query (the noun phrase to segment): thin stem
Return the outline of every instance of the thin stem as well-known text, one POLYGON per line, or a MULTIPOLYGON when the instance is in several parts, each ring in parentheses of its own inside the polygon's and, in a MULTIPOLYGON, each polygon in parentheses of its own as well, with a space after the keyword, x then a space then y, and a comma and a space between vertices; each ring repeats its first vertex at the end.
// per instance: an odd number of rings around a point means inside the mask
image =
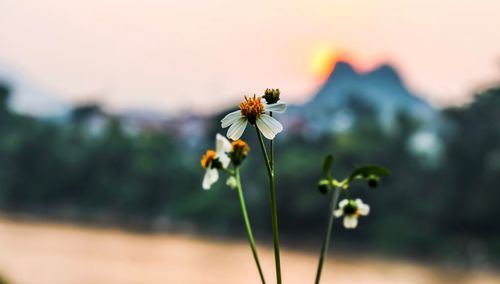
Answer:
POLYGON ((256 127, 257 134, 261 148, 264 158, 269 179, 270 189, 270 196, 272 216, 272 225, 273 239, 275 259, 276 273, 277 280, 277 284, 281 284, 281 272, 279 240, 278 217, 276 197, 275 187, 274 170, 271 166, 264 143, 260 130, 256 127))
MULTIPOLYGON (((270 140, 270 162, 271 168, 274 172, 274 161, 275 163, 274 158, 274 139, 272 140, 270 140)), ((270 114, 271 118, 273 115, 273 114, 271 111, 270 114)))
MULTIPOLYGON (((319 284, 321 276, 323 266, 329 246, 331 238, 331 233, 333 226, 334 217, 333 212, 335 209, 340 195, 341 189, 336 186, 333 190, 334 192, 331 199, 328 213, 329 215, 327 225, 327 230, 323 240, 319 262, 316 275, 315 284, 319 284)), ((331 187, 331 184, 328 186, 331 187)))
POLYGON ((261 133, 257 126, 254 128, 256 128, 257 134, 261 148, 263 155, 266 168, 268 174, 269 180, 273 180, 274 178, 274 173, 272 167, 271 169, 270 161, 268 157, 267 151, 265 147, 261 133))
POLYGON ((255 262, 262 282, 264 284, 266 283, 264 277, 261 266, 259 260, 253 235, 248 215, 242 188, 241 184, 239 167, 235 167, 235 176, 237 187, 238 194, 242 212, 244 220, 248 238, 249 245, 250 245, 255 262))
POLYGON ((221 167, 220 171, 221 170, 225 172, 231 176, 235 175, 235 173, 229 169, 228 169, 221 167))

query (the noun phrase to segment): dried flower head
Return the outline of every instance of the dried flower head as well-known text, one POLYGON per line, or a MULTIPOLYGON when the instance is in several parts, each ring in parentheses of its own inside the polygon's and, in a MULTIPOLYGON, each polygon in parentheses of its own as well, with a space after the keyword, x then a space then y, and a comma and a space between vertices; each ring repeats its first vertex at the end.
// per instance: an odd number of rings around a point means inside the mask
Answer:
POLYGON ((246 142, 242 140, 236 140, 231 143, 232 149, 233 150, 229 153, 229 157, 231 158, 232 163, 236 166, 240 165, 245 158, 250 150, 250 148, 246 142))

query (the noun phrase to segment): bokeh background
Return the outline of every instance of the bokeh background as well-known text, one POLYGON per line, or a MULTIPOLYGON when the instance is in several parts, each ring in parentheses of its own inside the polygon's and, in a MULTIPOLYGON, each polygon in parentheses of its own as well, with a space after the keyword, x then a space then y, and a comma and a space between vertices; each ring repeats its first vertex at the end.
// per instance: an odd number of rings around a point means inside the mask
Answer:
MULTIPOLYGON (((277 186, 286 283, 312 283, 330 199, 316 190, 324 154, 335 154, 334 177, 343 178, 357 165, 376 162, 393 170, 377 190, 358 183, 352 192, 371 205, 371 213, 354 232, 335 227, 332 250, 322 283, 500 283, 498 268, 500 261, 500 33, 499 1, 360 1, 228 1, 2 0, 0 8, 0 283, 259 283, 246 239, 236 194, 221 182, 209 191, 202 191, 199 159, 206 149, 214 147, 215 133, 225 133, 218 122, 227 112, 235 109, 244 95, 261 95, 266 88, 281 88, 282 100, 291 104, 287 112, 278 117, 286 130, 277 137, 277 186)), ((251 149, 242 174, 249 211, 268 280, 273 283, 270 214, 265 170, 253 132, 246 133, 251 149)))

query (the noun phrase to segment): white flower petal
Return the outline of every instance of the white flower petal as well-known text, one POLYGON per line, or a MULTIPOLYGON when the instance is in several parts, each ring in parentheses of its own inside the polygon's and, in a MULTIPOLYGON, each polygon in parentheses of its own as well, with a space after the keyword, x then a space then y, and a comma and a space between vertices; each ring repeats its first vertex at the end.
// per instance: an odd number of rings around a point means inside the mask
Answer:
POLYGON ((242 117, 233 124, 231 126, 228 130, 227 135, 230 139, 235 140, 239 139, 242 135, 247 125, 247 118, 243 117, 242 117))
POLYGON ((287 104, 283 103, 267 104, 266 102, 264 105, 264 110, 267 112, 283 113, 285 112, 287 108, 287 104))
POLYGON ((239 120, 242 117, 241 112, 240 110, 237 110, 226 115, 221 121, 221 127, 224 128, 225 128, 233 124, 239 120))
POLYGON ((231 160, 228 155, 224 152, 219 152, 218 154, 217 152, 217 157, 221 163, 223 168, 226 169, 229 165, 231 161, 231 160))
POLYGON ((223 152, 224 153, 229 153, 232 149, 231 143, 222 135, 217 133, 216 136, 216 152, 219 153, 223 152))
POLYGON ((334 210, 333 215, 337 218, 341 217, 343 214, 343 210, 339 209, 335 209, 337 210, 334 210))
POLYGON ((217 169, 215 169, 207 168, 207 169, 204 176, 202 184, 203 189, 207 190, 217 181, 219 176, 218 173, 217 169))
POLYGON ((345 216, 343 220, 343 224, 346 229, 353 229, 357 227, 358 221, 357 217, 353 216, 345 216))
POLYGON ((340 201, 338 205, 340 209, 342 209, 350 202, 346 199, 342 199, 344 200, 340 201))
POLYGON ((256 122, 257 126, 261 132, 266 138, 270 140, 274 139, 275 136, 283 130, 283 128, 280 122, 279 122, 275 119, 267 114, 262 114, 257 118, 256 122))
POLYGON ((363 205, 358 205, 358 211, 359 215, 366 216, 369 214, 370 210, 370 206, 366 204, 361 204, 363 205))
POLYGON ((370 206, 365 203, 360 199, 359 198, 355 200, 356 206, 357 206, 359 215, 365 216, 369 214, 370 208, 370 206))

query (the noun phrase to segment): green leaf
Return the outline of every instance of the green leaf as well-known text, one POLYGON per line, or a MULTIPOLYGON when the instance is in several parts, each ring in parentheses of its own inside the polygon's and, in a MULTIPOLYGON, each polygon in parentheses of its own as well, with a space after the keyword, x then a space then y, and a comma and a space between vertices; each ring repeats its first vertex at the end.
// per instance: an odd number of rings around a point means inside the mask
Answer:
POLYGON ((330 154, 326 156, 323 163, 323 172, 325 176, 329 177, 330 175, 331 170, 334 158, 333 155, 330 154))
POLYGON ((384 167, 376 165, 367 165, 358 168, 354 170, 351 174, 348 179, 349 182, 356 179, 369 179, 369 178, 374 176, 379 177, 388 176, 390 175, 390 171, 384 167))

